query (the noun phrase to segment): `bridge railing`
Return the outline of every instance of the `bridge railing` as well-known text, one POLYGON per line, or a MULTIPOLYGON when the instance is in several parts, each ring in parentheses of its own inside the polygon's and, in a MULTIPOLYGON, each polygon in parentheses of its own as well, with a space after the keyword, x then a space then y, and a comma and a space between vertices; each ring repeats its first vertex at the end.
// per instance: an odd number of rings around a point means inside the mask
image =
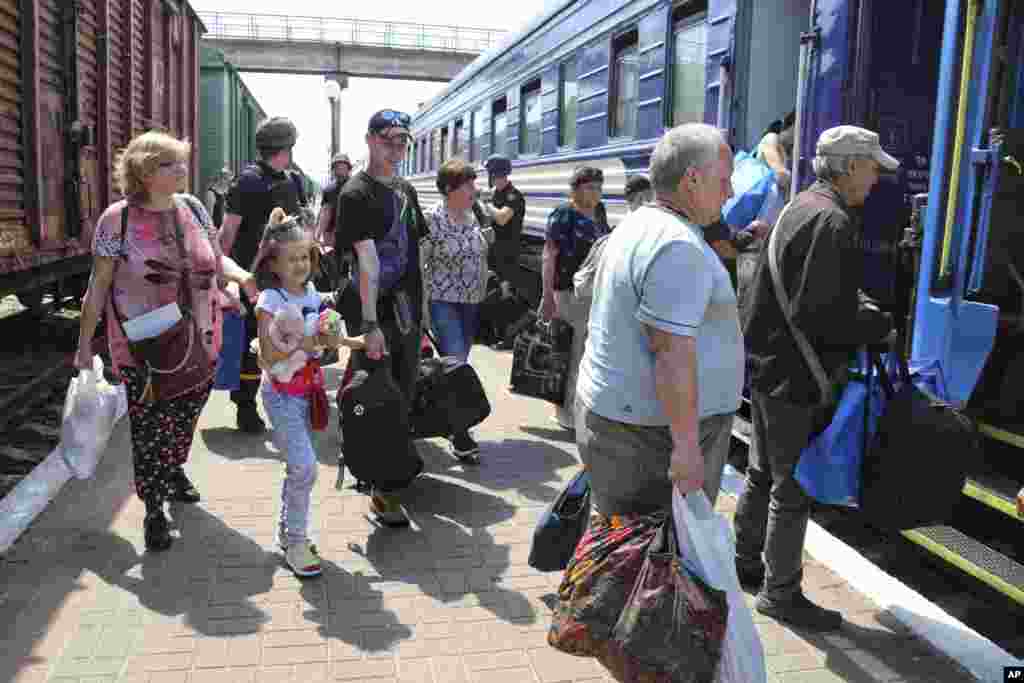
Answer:
POLYGON ((218 39, 319 42, 470 53, 483 52, 493 46, 505 35, 504 31, 490 29, 344 18, 332 18, 226 12, 197 12, 208 30, 206 37, 218 39))

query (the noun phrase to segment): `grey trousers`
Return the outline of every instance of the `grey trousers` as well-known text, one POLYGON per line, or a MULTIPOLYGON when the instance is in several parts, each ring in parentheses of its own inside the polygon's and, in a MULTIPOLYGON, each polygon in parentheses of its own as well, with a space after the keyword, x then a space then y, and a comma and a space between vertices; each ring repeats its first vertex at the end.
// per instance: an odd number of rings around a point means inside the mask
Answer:
MULTIPOLYGON (((671 508, 672 484, 667 475, 673 444, 669 428, 634 425, 609 420, 580 405, 577 410, 576 439, 581 459, 591 474, 591 502, 595 509, 606 515, 634 513, 646 514, 671 508)), ((733 417, 731 413, 702 418, 699 424, 699 441, 704 460, 704 490, 713 505, 716 500, 729 445, 733 417)))
POLYGON ((801 453, 824 416, 821 410, 814 407, 797 405, 771 398, 756 390, 751 392, 753 426, 745 488, 739 500, 734 520, 736 540, 737 566, 750 571, 759 571, 763 559, 765 570, 765 581, 762 593, 768 598, 785 600, 800 591, 802 576, 802 555, 810 509, 810 499, 794 477, 795 468, 801 453))
POLYGON ((573 335, 564 402, 557 407, 556 418, 563 427, 572 428, 575 423, 575 398, 579 367, 585 347, 588 332, 589 310, 590 299, 578 299, 572 290, 555 291, 555 296, 558 308, 566 317, 565 321, 571 325, 573 330, 573 335))

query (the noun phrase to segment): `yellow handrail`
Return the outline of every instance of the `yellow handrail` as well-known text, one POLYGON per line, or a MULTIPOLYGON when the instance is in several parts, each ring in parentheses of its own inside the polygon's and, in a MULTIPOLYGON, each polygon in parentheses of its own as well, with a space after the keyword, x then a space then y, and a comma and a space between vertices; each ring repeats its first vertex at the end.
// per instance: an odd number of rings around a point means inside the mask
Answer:
POLYGON ((952 246, 953 228, 956 217, 960 176, 960 167, 962 159, 968 101, 968 93, 973 61, 973 48, 979 3, 978 0, 968 0, 968 10, 966 20, 961 77, 956 126, 956 132, 952 163, 950 167, 951 175, 939 272, 940 277, 946 277, 950 274, 951 266, 950 254, 952 246))

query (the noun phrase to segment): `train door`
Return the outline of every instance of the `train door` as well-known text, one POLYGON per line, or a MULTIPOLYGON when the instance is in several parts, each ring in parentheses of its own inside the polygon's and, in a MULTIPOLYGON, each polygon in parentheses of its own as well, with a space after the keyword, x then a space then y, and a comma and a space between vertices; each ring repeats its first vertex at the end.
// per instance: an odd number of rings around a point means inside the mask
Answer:
POLYGON ((966 304, 997 307, 998 313, 994 344, 979 381, 970 397, 969 409, 982 424, 982 429, 1002 444, 1016 449, 989 448, 986 459, 990 474, 989 485, 1005 494, 1013 494, 1013 485, 1024 482, 1024 464, 1017 449, 1024 447, 1024 417, 1019 407, 1024 399, 1024 252, 1024 233, 1019 224, 1024 211, 1024 20, 1024 10, 1016 3, 1008 3, 980 12, 978 21, 979 67, 988 70, 987 86, 972 93, 972 106, 980 131, 978 144, 972 145, 972 173, 964 193, 965 213, 970 219, 962 232, 963 287, 966 304), (1012 56, 1003 60, 987 60, 986 56, 993 53, 1012 56))
POLYGON ((941 0, 910 0, 898 3, 882 3, 866 0, 856 3, 845 0, 817 0, 813 3, 811 29, 800 36, 806 50, 800 120, 801 163, 798 170, 801 189, 814 181, 811 165, 818 136, 826 129, 843 124, 859 125, 879 133, 883 147, 902 163, 896 173, 884 173, 863 207, 865 259, 865 290, 880 301, 902 321, 906 320, 913 283, 898 246, 911 214, 911 197, 927 191, 935 107, 935 88, 942 31, 941 0))

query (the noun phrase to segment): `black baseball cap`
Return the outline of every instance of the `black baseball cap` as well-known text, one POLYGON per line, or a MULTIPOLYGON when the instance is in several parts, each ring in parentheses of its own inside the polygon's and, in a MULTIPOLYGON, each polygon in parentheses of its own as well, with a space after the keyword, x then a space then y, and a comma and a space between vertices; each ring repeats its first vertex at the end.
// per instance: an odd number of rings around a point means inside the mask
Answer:
POLYGON ((402 128, 408 131, 411 126, 411 118, 409 114, 390 109, 384 109, 374 114, 370 119, 368 126, 368 131, 376 133, 393 128, 402 128))
POLYGON ((583 184, 595 182, 602 183, 604 179, 602 170, 596 167, 590 166, 580 166, 575 169, 570 180, 570 187, 574 189, 583 184))

